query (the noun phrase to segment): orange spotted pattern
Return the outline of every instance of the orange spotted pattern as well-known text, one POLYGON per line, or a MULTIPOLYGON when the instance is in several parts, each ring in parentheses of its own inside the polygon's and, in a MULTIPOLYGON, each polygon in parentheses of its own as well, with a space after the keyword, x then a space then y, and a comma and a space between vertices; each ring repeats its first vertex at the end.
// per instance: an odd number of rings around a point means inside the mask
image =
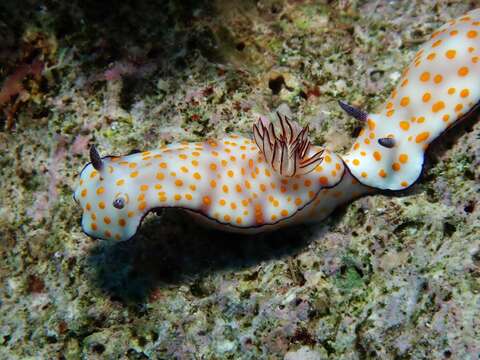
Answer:
POLYGON ((401 190, 413 184, 420 176, 424 159, 424 153, 430 143, 464 115, 476 104, 480 101, 480 26, 480 9, 476 9, 458 19, 450 21, 432 34, 430 39, 418 50, 411 64, 404 70, 396 88, 378 113, 369 114, 368 122, 344 160, 355 178, 363 184, 376 188, 394 190, 401 190), (394 138, 394 147, 386 147, 379 143, 380 138, 394 138))
MULTIPOLYGON (((100 176, 90 163, 81 173, 81 184, 74 193, 84 211, 82 226, 85 232, 94 237, 125 240, 133 236, 146 213, 152 209, 163 207, 181 207, 206 216, 213 223, 240 229, 259 228, 278 223, 297 214, 302 209, 311 204, 322 188, 334 186, 343 178, 344 165, 339 156, 324 150, 324 160, 308 174, 283 177, 270 167, 254 142, 249 139, 233 135, 225 139, 200 143, 185 143, 163 146, 159 149, 129 155, 118 158, 107 157, 103 159, 107 173, 102 170, 100 176), (125 205, 122 209, 115 208, 112 203, 121 198, 125 205)), ((309 151, 313 154, 321 150, 313 145, 309 151)))

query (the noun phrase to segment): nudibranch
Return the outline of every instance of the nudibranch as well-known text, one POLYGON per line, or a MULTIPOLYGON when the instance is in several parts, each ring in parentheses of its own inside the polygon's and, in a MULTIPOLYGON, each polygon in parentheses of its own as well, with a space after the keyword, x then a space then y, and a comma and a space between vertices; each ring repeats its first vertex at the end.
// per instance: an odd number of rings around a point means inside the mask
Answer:
POLYGON ((344 157, 314 145, 308 140, 308 126, 303 128, 280 113, 277 126, 259 120, 253 130, 253 139, 232 135, 220 140, 166 145, 154 150, 119 156, 100 157, 94 146, 90 150, 90 161, 81 172, 79 184, 74 193, 74 198, 83 209, 81 225, 84 232, 94 238, 125 240, 133 237, 146 214, 154 209, 174 207, 182 209, 212 226, 229 231, 252 233, 274 229, 291 224, 320 221, 330 214, 335 208, 359 196, 379 190, 402 190, 414 184, 421 175, 425 152, 430 143, 449 127, 474 109, 480 98, 480 81, 474 77, 480 76, 480 8, 440 27, 419 50, 412 63, 404 72, 399 84, 379 113, 369 114, 340 101, 340 106, 349 114, 362 121, 364 126, 350 151, 344 157))
POLYGON ((422 173, 425 149, 448 128, 476 108, 480 97, 480 9, 475 9, 463 16, 444 25, 432 34, 430 38, 417 52, 412 62, 404 71, 399 83, 378 114, 365 114, 355 109, 353 115, 366 121, 366 125, 360 134, 352 149, 343 159, 354 177, 367 186, 387 190, 402 190, 412 185, 422 173))

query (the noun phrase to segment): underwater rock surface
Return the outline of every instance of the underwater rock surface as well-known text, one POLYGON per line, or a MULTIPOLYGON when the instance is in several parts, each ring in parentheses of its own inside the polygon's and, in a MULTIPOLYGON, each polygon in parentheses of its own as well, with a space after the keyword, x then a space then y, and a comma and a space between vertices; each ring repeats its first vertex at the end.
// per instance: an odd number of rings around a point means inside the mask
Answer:
POLYGON ((0 108, 2 112, 0 129, 0 358, 217 359, 478 359, 480 352, 480 128, 478 114, 445 134, 430 150, 423 179, 408 191, 364 197, 340 209, 318 226, 293 228, 259 236, 242 236, 200 228, 179 210, 148 215, 138 236, 129 242, 100 242, 83 235, 79 223, 81 212, 71 197, 77 174, 88 160, 88 146, 93 143, 105 154, 122 154, 178 141, 197 141, 234 132, 250 137, 253 122, 281 106, 288 106, 301 125, 310 124, 312 141, 342 153, 349 148, 360 124, 343 114, 336 101, 342 99, 371 111, 384 101, 418 48, 437 27, 477 6, 476 2, 398 1, 233 1, 169 1, 74 1, 64 2, 8 1, 0 3, 0 108))

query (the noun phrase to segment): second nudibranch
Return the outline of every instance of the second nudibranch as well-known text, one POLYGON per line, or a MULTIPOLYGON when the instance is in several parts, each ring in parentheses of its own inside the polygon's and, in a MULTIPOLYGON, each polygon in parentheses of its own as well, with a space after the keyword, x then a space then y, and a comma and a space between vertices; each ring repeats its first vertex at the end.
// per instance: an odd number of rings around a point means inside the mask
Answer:
POLYGON ((182 208, 212 225, 225 230, 244 232, 255 232, 274 229, 286 225, 321 220, 330 214, 336 207, 357 197, 376 190, 402 190, 414 184, 420 178, 427 146, 449 127, 475 108, 480 99, 480 10, 477 9, 441 27, 417 53, 412 63, 404 72, 399 84, 379 113, 368 114, 340 101, 341 108, 366 124, 349 152, 343 158, 326 149, 312 145, 308 139, 308 128, 302 129, 294 122, 279 114, 279 128, 259 121, 254 127, 254 141, 234 135, 221 140, 167 145, 155 150, 118 157, 100 157, 93 146, 90 153, 91 162, 82 170, 74 197, 82 207, 82 229, 89 235, 96 238, 126 240, 135 234, 144 216, 153 209, 173 207, 182 208))
POLYGON ((419 50, 411 63, 405 70, 396 88, 378 113, 366 114, 344 105, 345 109, 358 118, 365 120, 366 125, 350 151, 344 159, 352 174, 364 184, 375 188, 389 190, 402 190, 412 185, 420 177, 424 161, 424 153, 428 146, 455 122, 474 109, 480 100, 480 9, 476 9, 457 19, 451 21, 439 28, 419 50))

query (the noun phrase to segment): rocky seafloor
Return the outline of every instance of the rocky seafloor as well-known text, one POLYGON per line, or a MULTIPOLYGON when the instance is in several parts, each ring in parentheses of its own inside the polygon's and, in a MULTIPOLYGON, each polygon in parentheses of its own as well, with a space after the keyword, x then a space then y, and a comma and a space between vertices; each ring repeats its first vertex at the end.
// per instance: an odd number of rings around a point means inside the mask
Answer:
POLYGON ((0 359, 8 359, 448 359, 478 359, 480 355, 480 125, 477 114, 449 132, 430 149, 423 178, 407 192, 366 196, 340 209, 321 224, 257 236, 241 236, 200 228, 175 210, 148 217, 136 238, 126 242, 95 241, 83 234, 79 225, 81 211, 71 198, 77 175, 88 159, 88 147, 94 143, 103 154, 122 154, 178 141, 195 141, 236 132, 250 137, 254 120, 286 105, 302 125, 310 124, 312 142, 345 154, 361 124, 342 113, 336 102, 342 98, 371 112, 384 101, 421 43, 441 24, 480 5, 480 1, 309 1, 295 0, 235 1, 22 1, 0 2, 0 185, 0 359))

